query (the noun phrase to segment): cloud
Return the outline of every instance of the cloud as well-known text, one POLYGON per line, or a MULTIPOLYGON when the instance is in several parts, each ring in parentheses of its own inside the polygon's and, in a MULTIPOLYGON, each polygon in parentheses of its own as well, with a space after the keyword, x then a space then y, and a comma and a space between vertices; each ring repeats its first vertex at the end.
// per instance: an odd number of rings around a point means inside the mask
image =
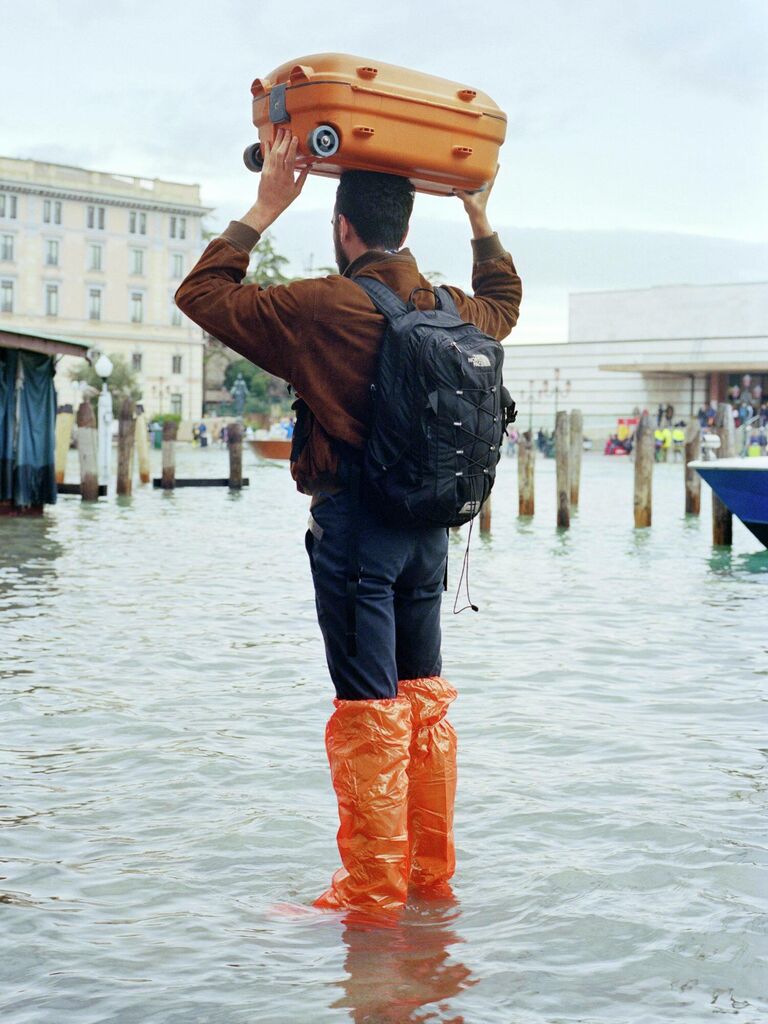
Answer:
POLYGON ((688 0, 687 3, 646 3, 640 8, 623 8, 623 25, 619 30, 626 48, 661 72, 671 81, 683 84, 694 90, 722 95, 743 102, 752 102, 765 97, 768 80, 768 9, 763 2, 754 3, 749 0, 732 0, 725 5, 719 0, 688 0))

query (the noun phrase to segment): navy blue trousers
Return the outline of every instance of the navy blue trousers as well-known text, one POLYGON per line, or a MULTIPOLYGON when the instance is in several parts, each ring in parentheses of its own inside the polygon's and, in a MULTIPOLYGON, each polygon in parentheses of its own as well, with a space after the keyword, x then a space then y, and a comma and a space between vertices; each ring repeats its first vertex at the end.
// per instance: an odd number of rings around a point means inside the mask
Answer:
POLYGON ((351 657, 347 652, 346 632, 347 622, 346 586, 350 530, 354 527, 349 491, 328 496, 312 510, 305 541, 312 571, 318 620, 325 644, 328 667, 338 698, 345 700, 395 698, 398 680, 439 675, 442 667, 440 613, 448 546, 447 530, 439 527, 402 527, 389 525, 372 509, 363 506, 359 512, 359 564, 362 571, 357 593, 357 653, 351 657))

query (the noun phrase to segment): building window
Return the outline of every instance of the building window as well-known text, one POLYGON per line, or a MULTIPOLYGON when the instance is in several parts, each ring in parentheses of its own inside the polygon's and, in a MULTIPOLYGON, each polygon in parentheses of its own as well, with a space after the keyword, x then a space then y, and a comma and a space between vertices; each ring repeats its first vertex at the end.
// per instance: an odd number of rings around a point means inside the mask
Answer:
POLYGON ((173 254, 172 261, 172 276, 176 279, 181 279, 184 273, 183 264, 183 254, 173 254))
POLYGON ((175 415, 182 416, 183 400, 183 396, 178 393, 172 393, 170 397, 171 399, 171 412, 175 415))
POLYGON ((131 322, 136 323, 143 323, 143 293, 132 293, 131 298, 131 322))
POLYGON ((101 289, 89 289, 89 319, 94 320, 101 320, 102 296, 101 289))
POLYGON ((171 324, 174 326, 181 326, 182 322, 182 317, 181 312, 175 304, 176 303, 172 303, 171 310, 171 324))
POLYGON ((5 280, 0 283, 0 311, 6 313, 12 313, 14 304, 14 281, 5 280))
POLYGON ((147 227, 146 212, 130 211, 129 216, 129 232, 133 234, 139 234, 146 235, 146 225, 147 227))
POLYGON ((182 355, 172 355, 172 374, 182 374, 182 355))
POLYGON ((4 193, 0 193, 0 217, 6 217, 10 219, 16 219, 18 207, 17 196, 4 193))
POLYGON ((182 217, 170 216, 170 237, 173 238, 186 239, 186 218, 182 217))
POLYGON ((11 261, 14 260, 14 235, 3 235, 0 241, 0 259, 7 261, 11 261))
POLYGON ((59 266, 59 242, 55 240, 48 240, 46 243, 46 256, 45 263, 49 266, 59 266))
POLYGON ((132 355, 132 370, 135 372, 142 372, 142 354, 135 352, 132 355))
POLYGON ((91 229, 105 230, 105 208, 100 206, 87 205, 87 227, 91 229))
POLYGON ((144 271, 144 251, 140 249, 131 249, 131 273, 134 274, 143 275, 144 271))
POLYGON ((102 262, 102 246, 97 244, 91 244, 89 248, 88 269, 92 271, 100 271, 103 269, 102 262))
POLYGON ((58 316, 59 310, 59 301, 58 286, 54 284, 50 284, 46 286, 46 316, 58 316))
POLYGON ((43 207, 43 219, 44 223, 50 223, 61 224, 62 210, 62 203, 59 201, 44 200, 43 207))

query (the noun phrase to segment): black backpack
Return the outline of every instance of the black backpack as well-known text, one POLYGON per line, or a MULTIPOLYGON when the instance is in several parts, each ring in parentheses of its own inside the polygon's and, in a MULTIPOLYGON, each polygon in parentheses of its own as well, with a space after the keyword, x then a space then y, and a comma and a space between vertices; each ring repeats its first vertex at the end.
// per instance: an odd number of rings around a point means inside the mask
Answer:
POLYGON ((406 305, 386 284, 360 275, 353 280, 364 289, 388 323, 381 349, 376 380, 371 386, 373 405, 372 430, 363 455, 362 490, 365 500, 372 501, 388 520, 402 525, 460 526, 477 516, 494 483, 502 436, 516 415, 515 404, 502 384, 503 346, 461 318, 448 289, 435 289, 435 310, 420 310, 412 302, 415 289, 406 305))

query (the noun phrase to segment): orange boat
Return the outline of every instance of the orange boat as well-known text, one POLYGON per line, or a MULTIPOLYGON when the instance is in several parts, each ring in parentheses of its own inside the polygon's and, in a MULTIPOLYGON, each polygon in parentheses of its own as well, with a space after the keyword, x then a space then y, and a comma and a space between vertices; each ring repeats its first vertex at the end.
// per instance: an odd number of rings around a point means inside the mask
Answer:
POLYGON ((292 443, 290 439, 272 438, 264 438, 262 439, 252 439, 248 441, 251 448, 256 454, 263 458, 274 460, 289 460, 292 443))

